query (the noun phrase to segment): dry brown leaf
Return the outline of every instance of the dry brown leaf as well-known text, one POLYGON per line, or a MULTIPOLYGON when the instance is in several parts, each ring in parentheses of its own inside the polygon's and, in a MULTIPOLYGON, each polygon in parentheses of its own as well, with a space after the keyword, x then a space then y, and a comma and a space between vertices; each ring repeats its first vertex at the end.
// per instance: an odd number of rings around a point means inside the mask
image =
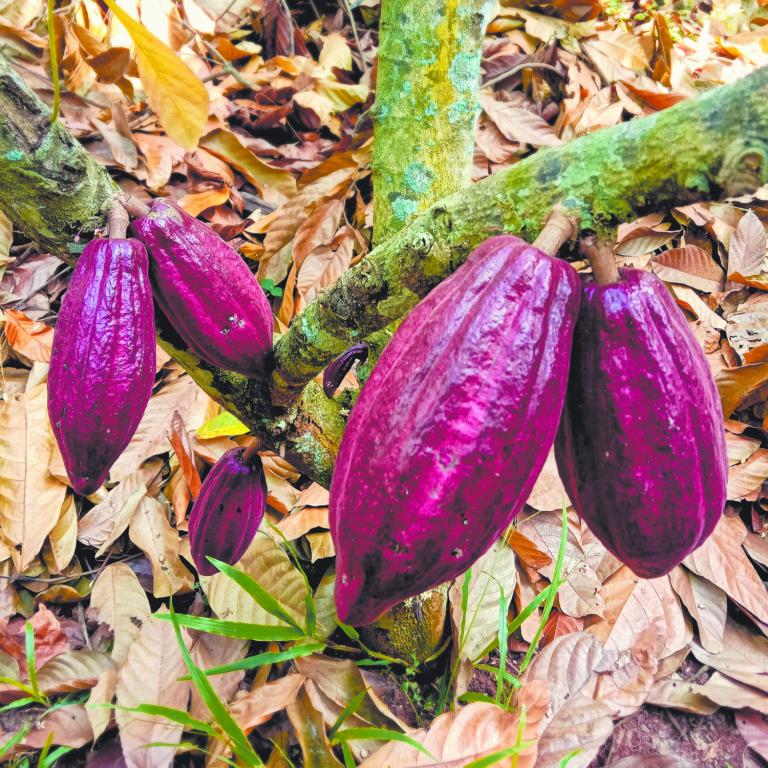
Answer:
POLYGON ((657 228, 647 227, 634 227, 615 248, 616 254, 627 257, 634 257, 650 253, 664 246, 680 234, 680 230, 671 231, 666 226, 657 228))
MULTIPOLYGON (((194 662, 198 667, 204 670, 241 660, 245 657, 248 649, 248 641, 201 632, 197 636, 191 649, 191 655, 194 662)), ((213 675, 208 677, 210 683, 216 693, 222 701, 226 703, 230 701, 238 688, 245 675, 245 671, 236 671, 221 675, 213 675)), ((190 713, 195 718, 205 720, 210 716, 208 708, 198 693, 197 689, 193 685, 190 713)))
POLYGON ((720 653, 723 648, 723 641, 727 617, 727 598, 725 592, 715 585, 682 568, 676 568, 669 574, 672 586, 698 627, 700 641, 703 647, 713 653, 720 653))
POLYGON ((327 506, 323 508, 317 507, 307 507, 293 512, 288 516, 278 523, 277 527, 289 542, 305 535, 310 531, 317 528, 329 529, 327 506))
POLYGON ((667 282, 682 283, 695 289, 709 293, 723 290, 725 281, 725 273, 714 261, 711 256, 698 246, 689 244, 681 247, 667 250, 653 257, 652 264, 653 272, 661 279, 667 282))
POLYGON ((522 563, 531 568, 537 570, 553 563, 553 559, 548 553, 541 550, 538 545, 515 528, 510 528, 505 532, 504 537, 505 542, 511 547, 522 563))
POLYGON ((179 537, 177 532, 169 523, 164 506, 152 497, 144 496, 135 511, 128 530, 131 541, 143 551, 151 563, 153 576, 153 593, 155 597, 163 597, 191 590, 195 580, 193 575, 182 563, 179 556, 179 537))
POLYGON ((719 705, 715 704, 702 693, 702 686, 682 679, 676 676, 657 681, 653 686, 648 696, 647 703, 656 706, 675 709, 681 711, 701 715, 710 715, 719 709, 719 705))
POLYGON ((723 409, 723 413, 726 417, 730 417, 737 407, 748 395, 756 390, 768 381, 768 362, 746 365, 736 368, 725 368, 718 373, 715 379, 719 392, 723 409))
POLYGON ((85 706, 80 705, 66 705, 49 713, 43 718, 39 728, 33 728, 21 743, 26 747, 38 750, 42 749, 50 737, 50 743, 56 745, 63 745, 78 749, 93 740, 93 733, 87 717, 85 706))
POLYGON ((762 273, 766 250, 766 234, 763 224, 753 211, 748 210, 742 217, 731 237, 729 246, 728 275, 739 274, 746 277, 762 273))
POLYGON ((0 520, 3 536, 13 547, 12 554, 17 569, 24 570, 36 557, 47 537, 58 521, 67 488, 50 474, 48 466, 53 449, 54 439, 48 419, 46 389, 45 384, 38 384, 26 393, 11 397, 0 405, 0 520))
POLYGON ((710 652, 695 641, 692 645, 692 652, 696 659, 703 664, 711 667, 734 679, 754 686, 768 693, 768 639, 753 633, 746 627, 731 621, 726 624, 722 650, 716 653, 710 652))
POLYGON ((114 563, 107 566, 99 575, 93 585, 91 596, 90 607, 97 612, 98 620, 106 624, 112 629, 114 637, 112 652, 112 658, 120 664, 126 657, 141 628, 151 613, 148 599, 135 574, 125 563, 114 563))
POLYGON ((292 252, 293 260, 299 270, 308 256, 320 246, 327 246, 332 242, 337 231, 344 207, 344 201, 340 199, 332 199, 318 205, 311 215, 299 226, 293 239, 292 252))
POLYGON ((74 651, 68 650, 58 655, 44 664, 38 671, 38 683, 42 691, 49 695, 59 694, 88 689, 94 686, 100 677, 106 670, 115 668, 115 664, 108 654, 97 651, 84 649, 74 651))
MULTIPOLYGON (((131 644, 126 658, 119 672, 116 693, 118 707, 135 707, 141 704, 153 704, 186 710, 190 692, 190 682, 177 680, 187 672, 171 623, 151 618, 145 621, 136 640, 131 644)), ((147 747, 150 743, 159 742, 171 744, 178 743, 182 735, 182 727, 159 715, 137 714, 118 708, 115 713, 127 768, 168 768, 172 765, 176 750, 175 746, 147 747)))
POLYGON ((759 489, 768 476, 768 450, 761 448, 753 453, 747 460, 730 468, 728 475, 727 498, 733 500, 739 501, 750 496, 759 489))
POLYGON ((685 559, 684 564, 696 574, 720 587, 728 596, 763 622, 768 622, 768 591, 741 547, 746 535, 746 529, 738 517, 724 517, 719 522, 714 532, 703 545, 685 559))
POLYGON ((195 462, 193 449, 191 443, 189 433, 185 427, 183 419, 178 411, 174 411, 171 421, 169 440, 180 465, 188 488, 193 499, 196 499, 200 491, 201 481, 195 462))
MULTIPOLYGON (((581 548, 577 529, 569 523, 568 537, 563 567, 565 581, 558 591, 559 604, 564 613, 577 618, 593 614, 601 616, 604 608, 603 599, 599 592, 600 582, 595 573, 589 565, 581 548)), ((538 569, 544 576, 551 579, 560 542, 562 522, 560 513, 552 512, 543 512, 531 516, 518 524, 518 530, 530 539, 552 558, 552 564, 538 569)))
POLYGON ((303 675, 290 673, 273 681, 254 688, 235 700, 229 707, 230 712, 245 733, 250 733, 253 729, 266 722, 276 713, 285 709, 297 699, 300 690, 306 679, 303 675))
POLYGON ((482 107, 503 135, 510 140, 526 143, 535 147, 548 146, 557 146, 562 143, 551 126, 539 116, 524 108, 514 106, 508 103, 497 101, 491 94, 480 93, 479 98, 482 107))
POLYGON ((313 706, 304 688, 301 688, 294 701, 287 706, 287 714, 295 733, 303 755, 303 765, 307 768, 341 768, 342 764, 338 761, 334 755, 327 736, 322 716, 313 706))
POLYGON ((145 159, 148 173, 147 180, 148 187, 155 191, 162 190, 169 181, 175 165, 183 160, 184 154, 183 150, 172 140, 168 136, 135 132, 133 136, 145 159))
POLYGON ((107 706, 113 702, 118 676, 118 670, 115 666, 105 670, 92 689, 87 701, 86 712, 93 731, 94 740, 99 738, 109 726, 113 715, 112 710, 107 706))
POLYGON ((726 445, 730 465, 736 465, 745 461, 750 458, 760 446, 762 442, 760 439, 732 433, 729 431, 726 432, 726 445))
POLYGON ((554 455, 554 449, 551 449, 526 503, 537 510, 544 511, 563 510, 561 508, 570 506, 569 498, 560 478, 554 455))
POLYGON ((748 709, 744 709, 736 713, 735 720, 738 730, 748 747, 752 749, 765 759, 768 759, 768 720, 765 715, 748 709))
POLYGON ((5 336, 11 348, 29 360, 41 362, 50 362, 50 357, 54 334, 54 329, 50 326, 30 318, 21 311, 8 308, 5 312, 5 336))
POLYGON ((58 521, 49 534, 49 540, 55 572, 61 573, 69 564, 74 556, 77 540, 78 522, 76 505, 74 496, 70 495, 65 498, 58 521))
POLYGON ((701 693, 715 703, 721 706, 733 709, 741 709, 745 706, 768 715, 768 694, 750 686, 738 682, 716 671, 706 683, 701 686, 701 693))
POLYGON ((296 282, 296 290, 301 298, 300 309, 313 302, 320 291, 333 285, 338 279, 349 267, 351 263, 355 241, 350 229, 346 227, 328 248, 321 247, 310 253, 299 271, 296 282))

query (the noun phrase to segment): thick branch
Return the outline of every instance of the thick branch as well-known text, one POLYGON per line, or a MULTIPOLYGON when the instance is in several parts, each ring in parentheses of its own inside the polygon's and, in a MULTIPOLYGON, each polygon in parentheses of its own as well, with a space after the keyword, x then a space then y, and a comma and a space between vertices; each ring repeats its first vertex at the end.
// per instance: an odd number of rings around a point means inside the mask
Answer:
POLYGON ((79 251, 76 240, 88 241, 97 227, 102 225, 116 187, 107 173, 59 122, 50 123, 51 111, 31 90, 4 57, 0 57, 0 207, 19 229, 50 252, 65 256, 79 251))
POLYGON ((651 116, 592 133, 558 148, 544 149, 508 169, 439 202, 401 232, 379 246, 306 309, 276 344, 277 367, 273 379, 273 398, 289 403, 310 379, 344 349, 402 316, 423 296, 462 263, 473 248, 493 234, 509 231, 531 242, 540 231, 545 214, 558 203, 578 214, 582 229, 606 230, 651 211, 752 190, 768 179, 768 68, 762 68, 745 78, 651 116))
POLYGON ((381 11, 375 106, 372 110, 375 128, 373 156, 374 210, 374 243, 383 242, 428 208, 431 203, 469 185, 476 123, 479 110, 477 100, 482 42, 492 4, 491 0, 384 0, 381 11))

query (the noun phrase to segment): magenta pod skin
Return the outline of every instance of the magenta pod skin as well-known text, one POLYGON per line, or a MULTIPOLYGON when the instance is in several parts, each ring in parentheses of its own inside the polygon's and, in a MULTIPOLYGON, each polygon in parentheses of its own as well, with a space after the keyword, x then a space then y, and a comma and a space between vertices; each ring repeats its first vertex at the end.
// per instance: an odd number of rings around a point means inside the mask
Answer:
POLYGON ((131 226, 137 237, 143 241, 150 253, 150 272, 156 301, 173 328, 196 355, 211 365, 254 377, 262 375, 272 348, 273 317, 269 303, 256 278, 236 251, 203 222, 191 216, 176 205, 164 199, 154 199, 151 204, 149 213, 134 220, 131 226))
POLYGON ((255 456, 247 461, 243 461, 244 448, 236 448, 228 451, 218 460, 203 482, 200 493, 193 506, 189 521, 189 537, 191 552, 196 568, 201 575, 213 575, 219 571, 205 558, 211 556, 233 566, 247 550, 258 530, 265 511, 267 494, 266 481, 260 458, 255 456))
POLYGON ((581 307, 573 344, 571 371, 563 417, 555 447, 559 472, 575 508, 606 548, 642 578, 664 576, 707 538, 717 524, 725 504, 728 465, 720 400, 704 353, 662 281, 646 271, 622 269, 618 283, 599 285, 585 276, 581 307))
POLYGON ((336 462, 330 493, 330 525, 337 556, 336 606, 340 620, 355 626, 369 623, 398 602, 463 574, 493 543, 524 505, 554 439, 566 389, 572 334, 578 312, 580 285, 574 268, 511 236, 498 236, 485 241, 454 274, 437 286, 404 320, 380 358, 352 410, 336 462))
POLYGON ((148 258, 144 246, 136 239, 96 239, 87 244, 77 262, 57 319, 50 363, 48 390, 48 408, 51 424, 72 486, 77 493, 89 495, 103 485, 111 467, 131 440, 150 398, 155 375, 156 355, 154 312, 148 277, 148 258))

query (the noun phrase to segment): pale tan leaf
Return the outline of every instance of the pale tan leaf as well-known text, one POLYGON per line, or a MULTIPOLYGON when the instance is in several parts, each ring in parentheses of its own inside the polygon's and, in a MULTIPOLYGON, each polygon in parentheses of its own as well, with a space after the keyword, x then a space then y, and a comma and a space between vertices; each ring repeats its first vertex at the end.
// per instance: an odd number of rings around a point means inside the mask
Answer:
POLYGON ((332 242, 337 231, 344 207, 344 200, 334 198, 320 204, 313 212, 298 228, 293 240, 292 253, 294 262, 297 268, 301 268, 306 258, 320 246, 328 245, 332 242))
POLYGON ((74 555, 77 540, 78 522, 76 505, 74 495, 68 495, 62 506, 58 521, 49 534, 49 539, 52 556, 57 572, 61 573, 69 564, 74 555))
POLYGON ((322 716, 313 707, 304 688, 300 688, 299 692, 292 703, 287 706, 287 714, 295 733, 303 755, 302 765, 306 768, 341 768, 342 764, 336 758, 329 743, 322 716))
MULTIPOLYGON (((576 618, 594 614, 601 616, 604 610, 603 599, 599 592, 600 582, 595 573, 587 562, 579 541, 578 530, 569 524, 566 549, 563 567, 565 581, 557 592, 561 609, 567 614, 576 618)), ((557 512, 541 512, 518 523, 518 530, 538 545, 551 559, 551 564, 538 569, 545 576, 551 579, 561 536, 561 514, 557 512)))
POLYGON ((38 727, 32 729, 20 744, 26 747, 38 750, 43 748, 49 738, 51 739, 51 744, 68 746, 77 749, 93 740, 93 733, 88 720, 85 707, 81 705, 71 704, 52 711, 43 717, 38 727))
POLYGON ((503 588, 505 604, 508 608, 513 598, 516 580, 515 552, 500 539, 472 565, 466 617, 462 617, 462 604, 463 576, 456 579, 449 590, 450 610, 455 651, 459 659, 477 660, 484 655, 488 646, 497 638, 501 595, 503 588), (465 623, 464 638, 460 638, 461 624, 465 623))
POLYGON ((175 164, 183 160, 184 152, 176 143, 165 135, 150 134, 136 132, 133 136, 145 159, 148 173, 147 184, 151 190, 159 191, 169 182, 175 164))
POLYGON ((768 721, 764 715, 746 709, 736 713, 735 720, 738 730, 740 734, 750 748, 754 750, 765 759, 768 759, 768 721))
POLYGON ((200 80, 172 50, 116 4, 115 0, 105 0, 108 7, 124 26, 133 41, 139 74, 150 106, 160 120, 166 132, 173 140, 186 149, 193 149, 197 144, 208 116, 209 100, 207 90, 200 80))
POLYGON ((703 686, 681 679, 677 675, 655 683, 648 696, 647 703, 660 707, 671 708, 681 711, 701 715, 710 715, 719 709, 719 705, 715 704, 701 692, 703 686))
POLYGON ((680 230, 672 231, 665 229, 656 229, 649 227, 636 227, 614 248, 617 255, 628 257, 634 257, 646 254, 661 248, 680 234, 680 230))
MULTIPOLYGON (((121 707, 135 707, 141 704, 153 704, 186 710, 190 692, 190 682, 177 680, 187 672, 172 626, 170 622, 150 618, 145 621, 135 642, 131 644, 126 658, 119 672, 116 690, 117 704, 121 707)), ((170 768, 176 751, 173 746, 146 747, 153 742, 178 743, 182 735, 182 727, 161 716, 131 713, 119 708, 115 712, 127 768, 170 768)))
POLYGON ((739 709, 747 707, 768 715, 768 694, 750 686, 738 682, 716 671, 706 683, 701 686, 701 693, 715 703, 721 706, 733 709, 739 709))
POLYGON ((337 620, 334 597, 335 575, 334 569, 330 568, 323 576, 315 592, 315 599, 317 618, 317 627, 316 636, 322 639, 329 637, 335 631, 337 624, 337 620))
POLYGON ((551 711, 547 719, 551 717, 575 696, 581 694, 589 699, 593 697, 598 671, 605 671, 616 658, 616 653, 607 653, 599 641, 586 632, 577 632, 557 638, 537 653, 524 680, 541 680, 549 685, 551 711))
POLYGON ((277 527, 287 540, 291 541, 305 535, 310 531, 317 528, 329 529, 329 527, 327 507, 307 507, 295 511, 278 523, 277 527))
MULTIPOLYGON (((517 744, 519 716, 491 704, 476 701, 455 711, 442 714, 431 724, 428 731, 418 731, 410 735, 437 758, 437 764, 443 768, 462 768, 474 760, 517 744)), ((406 744, 391 742, 378 750, 361 764, 360 768, 410 768, 418 766, 436 766, 435 760, 406 744)), ((513 765, 511 757, 494 764, 502 768, 509 768, 513 765)), ((521 768, 532 765, 531 761, 520 759, 515 762, 521 768)), ((522 740, 528 740, 529 734, 526 727, 522 740)))
POLYGON ((155 597, 166 597, 180 591, 184 592, 192 589, 195 580, 193 575, 182 563, 179 556, 179 537, 177 531, 170 525, 163 505, 154 498, 144 496, 134 514, 129 527, 129 536, 135 545, 142 549, 151 563, 153 576, 153 593, 155 597))
POLYGON ((353 256, 354 238, 347 232, 334 241, 335 248, 319 248, 311 253, 302 266, 297 278, 296 289, 303 301, 304 306, 313 302, 321 291, 333 285, 349 267, 353 256))
POLYGON ((670 287, 672 293, 679 304, 693 313, 699 320, 715 329, 724 330, 727 326, 727 321, 711 309, 698 295, 693 289, 682 285, 672 284, 670 287))
POLYGON ((5 539, 14 546, 12 553, 17 570, 24 570, 38 554, 47 536, 57 523, 66 493, 66 486, 56 480, 49 471, 48 466, 54 442, 47 411, 46 386, 38 383, 29 392, 11 397, 0 406, 0 525, 5 539))
POLYGON ((768 639, 752 632, 746 627, 731 621, 725 626, 722 648, 719 652, 710 652, 695 641, 692 645, 692 653, 698 661, 719 671, 728 676, 744 682, 749 682, 747 676, 760 675, 765 682, 757 681, 755 687, 759 687, 768 693, 768 639))
POLYGON ((597 40, 591 40, 583 45, 588 51, 588 55, 597 50, 606 57, 618 62, 624 67, 640 74, 649 64, 647 56, 638 38, 620 27, 601 31, 597 40))
POLYGON ((586 768, 613 732, 613 723, 610 709, 603 703, 581 695, 577 695, 563 706, 547 724, 538 742, 538 757, 535 768, 559 768, 566 756, 577 750, 577 754, 567 763, 570 768, 586 768))
MULTIPOLYGON (((248 649, 248 642, 242 640, 201 632, 197 637, 191 650, 191 655, 194 662, 198 667, 204 670, 241 660, 245 657, 248 649)), ((236 671, 221 675, 212 675, 208 677, 210 683, 216 693, 222 701, 226 703, 230 701, 238 688, 245 675, 245 671, 236 671)), ((190 713, 195 718, 205 720, 210 717, 209 709, 200 696, 197 690, 193 685, 190 713)))
POLYGON ((141 499, 147 492, 147 488, 157 481, 163 468, 163 461, 159 458, 147 462, 137 471, 125 477, 122 482, 110 490, 106 498, 86 513, 78 522, 78 540, 89 546, 100 548, 110 539, 115 540, 127 527, 141 499))
POLYGON ((352 56, 351 51, 344 36, 338 33, 331 33, 325 37, 322 49, 319 56, 319 63, 326 71, 331 72, 334 67, 345 70, 352 70, 352 56))
POLYGON ((550 451, 528 499, 527 504, 537 510, 544 511, 562 510, 564 506, 570 506, 570 501, 560 478, 554 455, 554 449, 550 451))
POLYGON ((766 234, 763 224, 752 210, 748 210, 742 217, 731 237, 729 247, 728 270, 729 276, 735 273, 748 277, 762 273, 766 250, 766 234))
POLYGON ((768 476, 768 450, 761 448, 755 452, 745 461, 729 468, 727 491, 727 499, 739 501, 749 496, 759 489, 768 476))
POLYGON ((702 646, 712 653, 720 653, 723 648, 723 640, 727 617, 727 598, 725 592, 715 585, 682 568, 675 568, 670 574, 670 581, 675 591, 697 625, 702 646))
POLYGON ((114 669, 115 665, 110 656, 102 652, 83 649, 74 651, 65 651, 45 663, 38 671, 38 682, 41 689, 48 695, 65 693, 92 688, 107 669, 114 669))
POLYGON ((708 293, 724 290, 725 274, 708 253, 698 246, 690 244, 677 248, 669 249, 653 257, 652 264, 653 272, 661 279, 667 282, 680 283, 708 293))
POLYGON ((491 94, 481 93, 478 97, 482 107, 503 135, 510 140, 526 143, 535 147, 546 146, 557 146, 562 143, 551 126, 540 117, 524 108, 514 106, 505 102, 497 101, 491 94))
POLYGON ((306 538, 310 548, 311 554, 310 561, 313 563, 320 559, 335 557, 335 549, 331 535, 329 531, 318 532, 307 534, 306 538))
POLYGON ((273 681, 254 688, 235 700, 229 707, 231 714, 246 734, 266 722, 276 713, 285 709, 295 701, 306 679, 302 674, 287 674, 273 681))
POLYGON ((150 614, 149 601, 134 572, 124 563, 109 564, 100 574, 93 585, 90 606, 98 612, 99 621, 111 626, 114 636, 112 656, 120 664, 126 657, 130 648, 150 614))
POLYGON ((720 587, 729 597, 749 611, 762 622, 768 622, 768 591, 741 547, 747 533, 744 525, 738 517, 723 517, 719 522, 714 532, 703 545, 685 559, 684 564, 696 574, 720 587))
POLYGON ((99 738, 106 730, 112 718, 112 710, 105 705, 111 704, 114 697, 118 676, 118 668, 112 667, 105 670, 97 682, 91 690, 86 707, 87 716, 92 727, 94 740, 99 738))
POLYGON ((5 266, 13 262, 13 258, 10 255, 10 250, 13 240, 13 224, 4 213, 0 210, 0 267, 5 266))
MULTIPOLYGON (((259 533, 239 562, 237 567, 252 577, 284 607, 301 626, 306 622, 306 586, 304 580, 280 546, 269 536, 259 533)), ((202 577, 201 582, 212 608, 221 619, 280 627, 283 622, 265 611, 243 590, 228 577, 219 573, 211 577, 202 577)))
POLYGON ((762 441, 759 439, 733 433, 726 431, 726 445, 730 465, 737 465, 749 459, 761 445, 762 441))
POLYGON ((121 481, 137 471, 143 462, 152 456, 167 452, 170 448, 167 437, 174 411, 179 412, 189 430, 195 430, 205 422, 205 410, 210 399, 195 383, 188 375, 182 375, 166 384, 151 398, 132 440, 110 470, 110 480, 121 481))

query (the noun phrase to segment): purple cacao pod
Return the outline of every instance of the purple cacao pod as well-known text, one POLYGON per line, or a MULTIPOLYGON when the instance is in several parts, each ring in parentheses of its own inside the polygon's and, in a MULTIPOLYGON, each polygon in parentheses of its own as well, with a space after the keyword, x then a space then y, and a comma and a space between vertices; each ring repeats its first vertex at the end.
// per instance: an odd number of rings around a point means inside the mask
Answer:
POLYGON ((211 365, 254 377, 264 373, 265 362, 272 350, 273 317, 269 303, 255 276, 235 250, 206 225, 167 200, 156 199, 151 202, 150 213, 132 221, 132 231, 144 242, 151 255, 150 272, 156 301, 173 328, 193 352, 211 365))
POLYGON ((265 511, 267 494, 266 481, 260 458, 255 456, 247 461, 243 460, 244 449, 236 448, 228 451, 219 459, 204 480, 189 518, 189 537, 191 552, 196 568, 201 575, 213 575, 219 571, 205 558, 210 556, 232 565, 238 561, 248 548, 257 532, 265 511))
POLYGON ((340 447, 330 491, 330 524, 337 556, 336 606, 340 620, 355 625, 366 624, 403 599, 459 576, 490 547, 524 505, 554 439, 566 389, 572 333, 578 312, 580 284, 573 268, 514 237, 501 235, 484 242, 455 273, 435 288, 405 319, 385 349, 352 410, 340 447))
POLYGON ((62 454, 67 474, 75 491, 86 495, 94 492, 105 480, 111 467, 132 438, 151 395, 155 375, 156 351, 154 312, 148 276, 148 258, 144 246, 136 239, 96 239, 87 244, 77 262, 57 319, 49 369, 48 408, 52 428, 62 454))
POLYGON ((714 528, 724 508, 728 466, 720 401, 705 355, 663 282, 644 270, 623 269, 619 282, 601 286, 586 276, 573 347, 571 373, 563 416, 556 443, 556 456, 560 475, 577 511, 606 548, 641 577, 650 578, 666 574, 704 541, 714 528))

